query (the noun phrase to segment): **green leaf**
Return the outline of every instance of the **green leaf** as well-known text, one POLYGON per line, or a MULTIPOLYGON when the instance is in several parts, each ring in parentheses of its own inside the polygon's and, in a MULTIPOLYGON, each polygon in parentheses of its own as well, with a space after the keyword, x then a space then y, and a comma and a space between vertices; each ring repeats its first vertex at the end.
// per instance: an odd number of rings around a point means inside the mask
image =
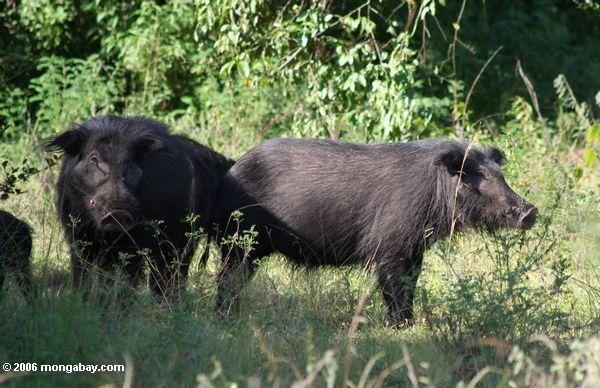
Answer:
POLYGON ((306 46, 308 42, 308 38, 306 34, 303 34, 301 40, 301 45, 302 47, 306 47, 306 46))
POLYGON ((591 126, 588 130, 586 134, 586 143, 589 144, 593 143, 595 141, 600 138, 600 124, 596 124, 598 125, 591 126))
POLYGON ((584 164, 588 167, 590 167, 594 166, 597 161, 597 157, 596 152, 592 149, 585 149, 583 153, 584 164))
POLYGON ((365 79, 364 75, 360 74, 358 76, 358 80, 360 84, 364 87, 366 87, 367 83, 366 78, 365 79))
POLYGON ((248 78, 250 75, 250 68, 249 63, 245 60, 243 60, 238 63, 238 64, 240 72, 245 78, 248 78))

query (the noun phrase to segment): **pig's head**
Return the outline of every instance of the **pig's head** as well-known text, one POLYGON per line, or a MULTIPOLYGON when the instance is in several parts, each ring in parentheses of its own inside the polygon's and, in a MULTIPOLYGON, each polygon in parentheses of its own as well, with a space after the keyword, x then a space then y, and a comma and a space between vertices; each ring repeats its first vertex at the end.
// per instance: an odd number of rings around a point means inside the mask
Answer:
POLYGON ((494 230, 502 228, 516 228, 525 230, 530 228, 534 225, 537 214, 537 208, 517 194, 505 181, 501 166, 505 161, 504 154, 496 148, 490 148, 483 150, 467 147, 463 144, 454 143, 447 149, 442 151, 438 159, 438 163, 444 166, 451 177, 454 190, 449 196, 450 206, 456 208, 455 215, 461 224, 468 226, 482 225, 489 230, 494 230))
POLYGON ((50 151, 62 151, 65 155, 62 176, 65 187, 77 200, 77 207, 85 213, 98 231, 109 232, 121 232, 126 231, 143 221, 140 203, 140 194, 143 187, 148 161, 154 154, 169 151, 164 141, 168 130, 161 124, 147 119, 107 116, 92 119, 49 140, 45 148, 50 151))

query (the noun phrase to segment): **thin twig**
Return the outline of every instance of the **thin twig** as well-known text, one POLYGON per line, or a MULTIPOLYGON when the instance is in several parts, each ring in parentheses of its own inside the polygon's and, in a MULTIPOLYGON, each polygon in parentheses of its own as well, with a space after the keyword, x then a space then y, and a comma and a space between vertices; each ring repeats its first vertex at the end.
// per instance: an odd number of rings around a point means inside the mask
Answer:
POLYGON ((405 345, 403 344, 401 348, 402 348, 402 350, 407 369, 409 380, 410 380, 413 387, 419 387, 419 385, 417 377, 408 351, 405 345))
POLYGON ((543 123, 544 120, 540 112, 540 110, 537 95, 534 89, 533 85, 529 79, 525 74, 522 68, 520 60, 517 60, 516 67, 518 73, 525 85, 531 98, 534 109, 538 117, 539 121, 543 123))
POLYGON ((475 87, 483 73, 487 67, 495 57, 503 48, 501 45, 488 59, 484 64, 475 78, 468 92, 466 97, 465 102, 463 109, 463 119, 462 117, 463 122, 462 127, 464 128, 466 123, 465 120, 468 104, 475 87))
POLYGON ((408 32, 413 23, 418 10, 420 9, 420 6, 419 1, 411 0, 408 1, 409 14, 406 23, 404 27, 404 33, 408 32))
POLYGON ((348 343, 345 352, 343 379, 342 385, 345 387, 349 386, 350 361, 351 361, 352 354, 354 351, 353 340, 356 335, 357 330, 360 323, 365 321, 365 318, 361 315, 364 308, 365 303, 371 294, 373 288, 372 284, 368 289, 363 292, 359 300, 357 305, 349 327, 347 337, 348 343))
POLYGON ((456 43, 458 39, 458 32, 460 28, 460 24, 464 11, 465 6, 466 4, 466 0, 463 0, 459 14, 455 23, 453 23, 453 27, 454 31, 453 40, 449 48, 451 50, 452 54, 451 61, 452 59, 452 75, 454 76, 456 73, 456 68, 455 53, 456 43))

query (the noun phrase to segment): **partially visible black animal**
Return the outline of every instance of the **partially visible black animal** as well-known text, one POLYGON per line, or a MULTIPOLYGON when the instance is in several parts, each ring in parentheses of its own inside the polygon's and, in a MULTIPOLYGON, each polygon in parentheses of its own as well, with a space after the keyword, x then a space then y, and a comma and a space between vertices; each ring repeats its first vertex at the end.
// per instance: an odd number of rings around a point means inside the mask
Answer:
POLYGON ((500 166, 504 160, 502 153, 494 148, 481 150, 460 142, 441 140, 432 140, 401 143, 366 145, 326 140, 276 139, 255 147, 239 160, 227 173, 222 186, 218 217, 222 226, 220 236, 235 236, 254 225, 258 233, 253 249, 244 249, 234 244, 222 247, 223 263, 218 278, 218 309, 227 310, 242 286, 255 271, 256 260, 278 251, 297 264, 308 266, 339 266, 361 262, 375 263, 380 288, 395 324, 413 321, 413 298, 424 252, 431 245, 456 230, 480 226, 487 229, 510 228, 529 229, 535 222, 537 209, 514 192, 505 182, 500 166), (242 222, 232 222, 230 214, 237 209, 243 213, 242 222))
POLYGON ((0 210, 0 290, 2 287, 7 274, 12 274, 21 288, 23 292, 28 293, 31 291, 31 281, 30 258, 32 247, 32 240, 29 226, 23 221, 17 218, 8 212, 0 210))
POLYGON ((199 228, 206 230, 211 226, 211 217, 216 204, 219 182, 232 163, 221 155, 187 138, 169 134, 166 125, 141 117, 127 117, 106 116, 94 118, 67 131, 50 140, 47 144, 48 151, 64 151, 65 155, 56 188, 58 213, 70 246, 74 284, 79 286, 92 265, 109 274, 119 268, 135 287, 142 277, 144 260, 148 258, 150 270, 149 283, 153 292, 164 296, 184 286, 191 258, 196 248, 199 228))

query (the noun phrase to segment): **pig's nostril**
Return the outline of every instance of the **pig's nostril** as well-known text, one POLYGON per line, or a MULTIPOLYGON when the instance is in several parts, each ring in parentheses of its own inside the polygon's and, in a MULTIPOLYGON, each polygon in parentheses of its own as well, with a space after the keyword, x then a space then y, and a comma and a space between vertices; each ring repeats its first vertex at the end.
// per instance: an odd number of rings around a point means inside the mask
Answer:
POLYGON ((132 215, 128 212, 124 210, 115 210, 110 212, 100 221, 100 225, 105 229, 110 230, 126 230, 130 228, 133 223, 133 219, 132 215))

